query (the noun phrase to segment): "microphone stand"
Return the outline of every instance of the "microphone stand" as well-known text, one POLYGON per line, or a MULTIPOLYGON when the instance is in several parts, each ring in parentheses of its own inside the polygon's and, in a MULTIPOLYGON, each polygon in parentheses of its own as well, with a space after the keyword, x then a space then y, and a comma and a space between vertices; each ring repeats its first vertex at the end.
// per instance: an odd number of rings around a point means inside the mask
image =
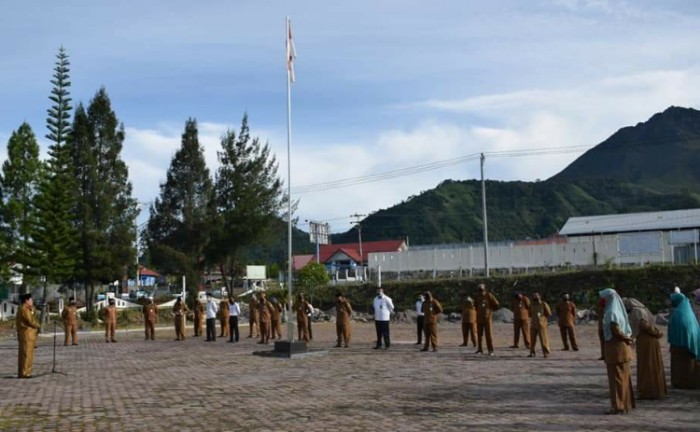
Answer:
POLYGON ((57 339, 56 341, 57 336, 56 329, 56 323, 54 320, 54 326, 53 345, 53 362, 52 373, 56 373, 56 345, 57 339))

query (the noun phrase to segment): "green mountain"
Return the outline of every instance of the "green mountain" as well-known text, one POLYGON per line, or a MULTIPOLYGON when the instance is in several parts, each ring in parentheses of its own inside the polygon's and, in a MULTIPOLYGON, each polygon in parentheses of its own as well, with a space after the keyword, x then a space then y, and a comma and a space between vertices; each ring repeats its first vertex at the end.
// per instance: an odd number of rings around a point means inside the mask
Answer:
MULTIPOLYGON (((512 182, 486 181, 489 234, 489 241, 546 237, 556 233, 570 216, 681 209, 700 207, 700 110, 672 107, 662 113, 654 115, 647 122, 621 129, 609 138, 577 159, 564 170, 548 180, 539 182, 512 182)), ((390 208, 374 212, 363 221, 363 240, 409 238, 410 244, 423 244, 482 241, 481 183, 476 180, 458 181, 446 180, 436 187, 390 208)), ((356 230, 332 236, 333 243, 358 241, 356 230)))

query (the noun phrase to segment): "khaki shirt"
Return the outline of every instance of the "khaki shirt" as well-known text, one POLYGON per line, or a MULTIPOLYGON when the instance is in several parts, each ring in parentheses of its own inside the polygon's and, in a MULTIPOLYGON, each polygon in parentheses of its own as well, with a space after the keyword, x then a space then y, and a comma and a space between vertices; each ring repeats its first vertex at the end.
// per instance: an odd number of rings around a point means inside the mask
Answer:
POLYGON ((500 305, 496 298, 492 294, 487 292, 483 295, 480 293, 476 295, 475 304, 477 312, 477 323, 484 323, 491 320, 492 315, 493 311, 498 309, 500 305))
POLYGON ((547 326, 548 319, 551 315, 551 309, 549 305, 545 302, 532 302, 530 307, 531 323, 531 328, 536 330, 542 328, 546 328, 547 326))
POLYGON ((530 316, 529 314, 529 310, 531 303, 530 299, 524 295, 522 299, 515 298, 511 303, 512 309, 514 316, 514 320, 522 320, 520 321, 528 320, 530 316))
POLYGON ((424 323, 431 324, 436 324, 438 316, 442 313, 443 309, 440 303, 436 300, 432 298, 432 301, 425 300, 422 305, 422 309, 424 316, 424 323))
POLYGON ((560 327, 573 327, 575 324, 576 310, 576 306, 573 302, 569 301, 563 301, 557 305, 558 323, 560 327))
POLYGON ((64 322, 64 324, 69 326, 77 323, 77 308, 74 306, 66 306, 63 310, 61 315, 64 322))
POLYGON ((349 322, 352 314, 351 304, 346 300, 336 300, 336 322, 343 324, 349 322))

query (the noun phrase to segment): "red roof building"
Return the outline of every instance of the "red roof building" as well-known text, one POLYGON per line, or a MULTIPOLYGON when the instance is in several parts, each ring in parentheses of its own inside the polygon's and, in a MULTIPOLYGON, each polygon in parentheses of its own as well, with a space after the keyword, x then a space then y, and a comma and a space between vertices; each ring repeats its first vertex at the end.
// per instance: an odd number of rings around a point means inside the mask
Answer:
MULTIPOLYGON (((369 253, 392 252, 407 250, 407 246, 404 240, 390 240, 388 241, 374 241, 362 243, 362 251, 360 254, 360 244, 356 243, 334 244, 320 245, 319 250, 320 262, 324 264, 331 269, 345 267, 355 267, 367 262, 369 253)), ((316 262, 316 254, 311 255, 294 255, 293 260, 294 268, 298 270, 302 268, 310 262, 316 262)))

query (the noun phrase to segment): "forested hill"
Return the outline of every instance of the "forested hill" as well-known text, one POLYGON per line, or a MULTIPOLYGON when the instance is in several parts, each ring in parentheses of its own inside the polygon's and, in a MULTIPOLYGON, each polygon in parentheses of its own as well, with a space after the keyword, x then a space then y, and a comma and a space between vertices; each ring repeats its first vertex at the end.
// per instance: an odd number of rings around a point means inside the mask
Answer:
MULTIPOLYGON (((542 182, 486 182, 489 232, 489 240, 501 240, 546 237, 556 233, 570 216, 665 210, 700 207, 700 110, 672 107, 662 113, 654 115, 649 121, 621 129, 604 142, 587 152, 554 177, 542 182)), ((411 244, 482 241, 481 195, 480 182, 476 180, 458 181, 446 180, 436 187, 395 206, 373 213, 363 221, 363 240, 372 240, 409 238, 411 244)), ((333 243, 357 241, 357 232, 353 230, 333 236, 333 243)))

